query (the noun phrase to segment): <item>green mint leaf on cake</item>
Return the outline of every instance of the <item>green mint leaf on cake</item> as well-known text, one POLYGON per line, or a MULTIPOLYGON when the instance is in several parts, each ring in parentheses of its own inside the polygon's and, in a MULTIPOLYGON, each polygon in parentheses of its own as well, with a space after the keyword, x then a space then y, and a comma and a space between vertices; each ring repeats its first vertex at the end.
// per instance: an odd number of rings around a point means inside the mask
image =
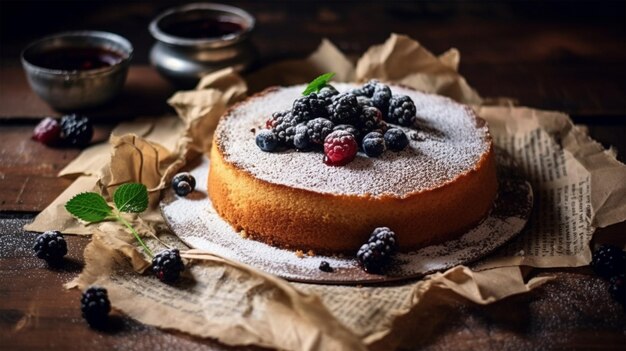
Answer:
POLYGON ((114 194, 113 198, 115 205, 120 212, 135 213, 139 213, 145 211, 148 206, 148 193, 145 185, 138 183, 127 183, 118 187, 114 194))
POLYGON ((75 196, 66 203, 65 207, 68 212, 74 216, 82 220, 90 223, 103 221, 112 214, 112 210, 101 195, 93 192, 84 192, 75 196))
POLYGON ((317 92, 322 88, 327 85, 330 80, 334 77, 335 73, 331 72, 320 75, 308 84, 306 88, 303 92, 302 94, 304 95, 308 95, 312 93, 317 92))

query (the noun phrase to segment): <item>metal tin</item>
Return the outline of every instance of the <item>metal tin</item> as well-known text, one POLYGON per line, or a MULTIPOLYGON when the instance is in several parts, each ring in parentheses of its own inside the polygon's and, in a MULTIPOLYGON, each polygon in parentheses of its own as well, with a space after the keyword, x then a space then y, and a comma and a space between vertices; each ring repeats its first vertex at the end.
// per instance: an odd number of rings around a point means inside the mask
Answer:
POLYGON ((129 65, 133 55, 133 48, 130 42, 117 34, 99 31, 71 31, 48 36, 29 44, 21 53, 21 61, 26 73, 28 81, 34 92, 54 108, 62 111, 83 109, 100 105, 109 101, 121 92, 127 75, 129 65), (54 69, 38 66, 32 62, 33 57, 45 51, 65 47, 80 47, 112 50, 121 55, 121 61, 107 67, 87 70, 66 70, 54 69))
POLYGON ((205 75, 217 70, 227 67, 233 67, 236 71, 241 71, 249 67, 257 56, 256 50, 249 40, 251 33, 255 26, 255 20, 248 12, 236 7, 212 3, 195 3, 168 10, 156 17, 149 25, 150 32, 157 41, 151 49, 150 58, 151 62, 161 74, 175 83, 182 86, 193 86, 205 75), (238 31, 224 36, 207 38, 192 38, 179 36, 169 33, 163 28, 174 21, 182 22, 203 17, 214 18, 225 16, 237 19, 242 28, 238 31))

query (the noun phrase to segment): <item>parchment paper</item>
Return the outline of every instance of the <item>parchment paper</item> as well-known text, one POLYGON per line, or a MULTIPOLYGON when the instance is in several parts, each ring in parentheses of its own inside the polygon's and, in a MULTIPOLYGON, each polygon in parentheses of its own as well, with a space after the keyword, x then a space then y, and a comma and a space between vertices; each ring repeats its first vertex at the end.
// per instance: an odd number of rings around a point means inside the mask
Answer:
MULTIPOLYGON (((68 233, 84 234, 95 233, 85 252, 86 269, 71 285, 83 288, 95 282, 109 288, 113 306, 144 323, 183 331, 203 337, 212 337, 233 345, 252 344, 290 349, 388 349, 415 344, 435 330, 447 305, 467 302, 488 304, 514 294, 524 293, 545 282, 546 278, 525 281, 519 264, 543 267, 576 266, 589 263, 589 242, 595 228, 626 220, 626 166, 615 160, 615 155, 592 140, 564 114, 516 107, 476 107, 477 112, 488 121, 497 146, 508 150, 518 162, 521 171, 534 185, 537 200, 529 226, 521 236, 494 255, 479 262, 474 271, 466 267, 457 267, 417 282, 381 287, 339 287, 288 283, 248 267, 195 250, 185 251, 185 257, 194 261, 185 280, 177 288, 160 284, 151 276, 134 273, 144 271, 149 263, 131 243, 131 236, 112 222, 85 227, 71 218, 61 206, 75 193, 99 188, 106 196, 119 182, 144 181, 153 193, 151 205, 156 205, 158 191, 167 185, 169 177, 198 153, 206 151, 217 120, 227 107, 246 96, 246 82, 231 70, 222 70, 204 78, 195 90, 175 94, 169 101, 180 116, 180 122, 166 118, 127 123, 119 126, 111 139, 111 147, 93 146, 60 173, 65 176, 83 175, 25 229, 39 231, 55 228, 68 233)), ((324 72, 335 71, 339 81, 363 81, 372 78, 404 84, 417 89, 448 96, 460 102, 478 105, 485 102, 457 71, 461 56, 454 48, 437 57, 409 37, 393 34, 385 43, 371 48, 354 65, 330 42, 325 40, 309 58, 278 63, 249 76, 246 81, 252 92, 271 85, 303 83, 324 72)), ((162 241, 186 249, 182 243, 169 235, 158 212, 153 210, 131 219, 156 250, 164 248, 162 241)))

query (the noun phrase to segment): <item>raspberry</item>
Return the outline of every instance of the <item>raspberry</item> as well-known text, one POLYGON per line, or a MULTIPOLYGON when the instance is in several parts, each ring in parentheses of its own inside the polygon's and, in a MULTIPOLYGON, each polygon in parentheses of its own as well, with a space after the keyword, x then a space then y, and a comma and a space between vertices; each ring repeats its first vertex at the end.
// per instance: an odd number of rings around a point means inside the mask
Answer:
POLYGON ((327 117, 328 113, 326 107, 326 100, 320 97, 315 93, 311 93, 311 94, 299 97, 294 102, 292 109, 292 115, 298 119, 299 123, 311 120, 315 118, 322 117, 327 117))
POLYGON ((397 96, 393 96, 390 101, 389 108, 387 116, 387 121, 396 124, 404 126, 411 126, 415 120, 416 114, 416 108, 411 98, 405 95, 401 95, 397 96))
POLYGON ((356 96, 349 93, 343 93, 336 96, 329 108, 331 116, 330 117, 331 121, 337 124, 352 124, 353 120, 357 117, 360 109, 357 101, 356 96))
POLYGON ((384 137, 387 147, 391 150, 397 151, 401 151, 405 149, 408 145, 409 141, 404 131, 398 128, 390 128, 385 132, 384 137))
POLYGON ((364 270, 369 273, 380 273, 389 262, 397 247, 395 233, 388 228, 384 227, 374 229, 367 243, 363 244, 357 253, 357 260, 364 270))
POLYGON ((315 118, 314 120, 308 121, 306 125, 308 129, 307 131, 309 138, 310 142, 316 144, 323 144, 326 137, 328 135, 333 131, 334 125, 330 120, 323 118, 315 118))
POLYGON ((346 131, 350 133, 354 136, 356 140, 360 140, 361 135, 360 131, 355 127, 353 125, 345 124, 339 124, 341 125, 336 125, 333 129, 333 131, 342 130, 346 131))
POLYGON ((92 286, 87 289, 82 295, 81 300, 81 310, 83 318, 88 322, 91 327, 96 328, 101 328, 106 324, 110 310, 110 303, 106 289, 100 287, 92 286))
POLYGON ((176 175, 172 180, 171 184, 173 188, 177 195, 182 196, 186 196, 194 190, 196 185, 196 180, 191 174, 187 172, 183 172, 176 175))
POLYGON ((279 142, 275 134, 270 130, 265 129, 260 131, 256 136, 255 140, 258 147, 263 151, 270 152, 274 151, 277 147, 279 142))
POLYGON ((293 143, 297 150, 306 150, 311 146, 311 142, 309 136, 309 129, 306 123, 302 123, 296 126, 294 138, 293 143))
POLYGON ((60 140, 61 128, 60 124, 57 120, 53 118, 47 117, 40 122, 35 128, 33 132, 32 139, 42 143, 46 145, 51 146, 58 144, 60 140))
POLYGON ((333 269, 327 261, 321 261, 319 267, 320 270, 328 273, 333 272, 333 269))
POLYGON ((596 274, 606 279, 608 279, 614 276, 625 273, 626 269, 626 260, 625 253, 617 246, 605 244, 601 246, 593 253, 592 258, 591 266, 596 274))
POLYGON ((63 258, 67 253, 67 245, 62 234, 58 231, 47 231, 38 236, 33 247, 35 254, 38 258, 46 260, 50 265, 55 265, 61 262, 63 258))
POLYGON ((374 92, 371 99, 373 106, 379 109, 383 115, 383 116, 387 116, 390 101, 392 94, 390 89, 387 85, 381 84, 377 84, 375 87, 374 92))
POLYGON ((152 263, 152 268, 157 278, 163 282, 170 283, 177 281, 181 273, 185 267, 178 249, 166 249, 154 256, 152 263))
POLYGON ((334 131, 327 136, 324 141, 324 152, 325 154, 324 161, 327 165, 336 166, 341 166, 350 162, 355 158, 358 147, 354 136, 350 132, 338 130, 340 131, 334 131))
POLYGON ((386 148, 384 138, 382 133, 376 132, 370 132, 363 138, 362 145, 363 150, 367 156, 371 157, 375 157, 379 156, 384 152, 386 148))
POLYGON ((74 114, 66 115, 61 118, 61 132, 60 137, 64 144, 69 146, 86 147, 90 142, 93 135, 93 127, 90 121, 87 117, 81 116, 74 114))
POLYGON ((373 107, 364 107, 359 115, 358 114, 357 120, 355 125, 359 129, 362 134, 366 134, 374 130, 378 126, 378 122, 382 120, 382 113, 377 108, 373 107))

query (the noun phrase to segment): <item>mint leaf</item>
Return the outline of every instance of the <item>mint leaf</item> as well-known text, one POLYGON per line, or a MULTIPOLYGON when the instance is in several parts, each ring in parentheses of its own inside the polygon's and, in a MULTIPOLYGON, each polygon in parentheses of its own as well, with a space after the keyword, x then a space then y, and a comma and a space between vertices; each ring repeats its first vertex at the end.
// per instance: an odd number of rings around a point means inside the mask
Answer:
POLYGON ((66 203, 65 207, 68 212, 74 216, 89 223, 102 221, 112 214, 111 208, 108 205, 102 196, 93 192, 84 192, 86 193, 81 193, 75 196, 66 203))
POLYGON ((127 183, 118 187, 114 194, 113 199, 118 210, 122 212, 139 213, 145 211, 148 206, 148 193, 145 185, 138 183, 127 183))
POLYGON ((308 95, 314 92, 317 92, 326 85, 327 85, 330 80, 332 79, 335 74, 335 73, 330 72, 321 75, 316 78, 308 84, 306 88, 303 92, 302 94, 304 95, 308 95))

